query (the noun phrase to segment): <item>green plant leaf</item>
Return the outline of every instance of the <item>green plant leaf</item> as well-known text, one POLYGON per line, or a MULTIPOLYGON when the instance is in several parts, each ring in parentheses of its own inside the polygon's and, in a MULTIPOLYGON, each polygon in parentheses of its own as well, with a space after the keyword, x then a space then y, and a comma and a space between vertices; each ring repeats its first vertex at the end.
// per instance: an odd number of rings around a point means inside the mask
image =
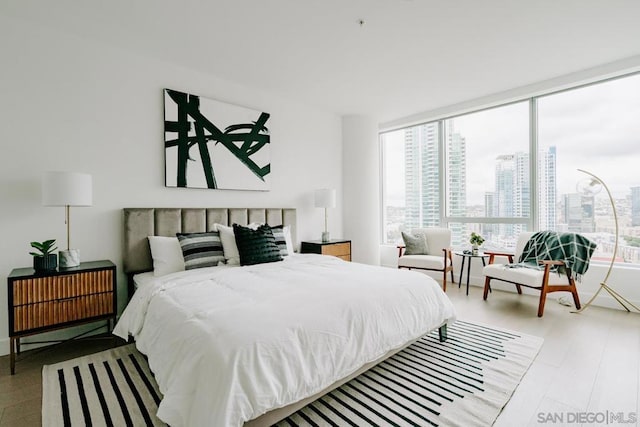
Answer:
POLYGON ((30 245, 34 248, 41 252, 41 255, 33 252, 30 252, 31 255, 36 256, 44 256, 49 254, 58 248, 55 245, 56 239, 50 239, 42 242, 31 242, 30 245))

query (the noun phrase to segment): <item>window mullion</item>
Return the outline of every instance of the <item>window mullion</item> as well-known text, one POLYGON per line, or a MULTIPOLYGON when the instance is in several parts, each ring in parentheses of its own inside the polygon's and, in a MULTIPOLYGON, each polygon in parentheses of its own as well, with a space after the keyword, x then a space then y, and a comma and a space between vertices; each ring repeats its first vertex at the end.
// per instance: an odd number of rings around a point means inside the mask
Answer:
POLYGON ((439 210, 440 218, 439 222, 441 226, 447 227, 448 223, 446 221, 447 203, 446 190, 447 192, 446 181, 446 174, 447 172, 445 167, 446 157, 446 140, 444 124, 444 120, 438 120, 438 147, 439 151, 438 155, 439 161, 438 171, 439 175, 439 210))
POLYGON ((539 194, 538 190, 539 186, 538 177, 538 138, 537 115, 537 99, 532 97, 529 101, 529 151, 530 169, 529 174, 530 200, 528 229, 532 231, 537 231, 539 224, 539 194))

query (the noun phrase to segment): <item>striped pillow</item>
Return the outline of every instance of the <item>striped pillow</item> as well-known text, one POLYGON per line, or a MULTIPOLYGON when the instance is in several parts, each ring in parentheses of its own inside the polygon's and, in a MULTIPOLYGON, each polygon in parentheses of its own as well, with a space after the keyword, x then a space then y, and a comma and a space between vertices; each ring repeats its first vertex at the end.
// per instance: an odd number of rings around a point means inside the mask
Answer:
POLYGON ((289 255, 288 246, 287 248, 284 226, 280 225, 271 227, 272 232, 275 239, 276 245, 278 246, 280 254, 283 257, 289 255))
POLYGON ((220 262, 224 263, 224 254, 219 232, 213 232, 191 233, 177 233, 176 235, 180 243, 184 259, 186 270, 207 267, 217 266, 220 262))
POLYGON ((263 263, 282 261, 283 259, 270 226, 266 225, 262 225, 255 230, 235 224, 233 224, 233 228, 236 242, 240 256, 240 264, 244 266, 263 263))

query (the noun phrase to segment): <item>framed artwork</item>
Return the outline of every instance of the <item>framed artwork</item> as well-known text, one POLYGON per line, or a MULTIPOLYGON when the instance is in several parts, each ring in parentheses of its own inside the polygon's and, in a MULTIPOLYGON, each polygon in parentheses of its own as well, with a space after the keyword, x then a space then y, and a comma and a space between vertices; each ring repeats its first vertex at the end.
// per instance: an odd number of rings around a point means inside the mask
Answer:
POLYGON ((270 166, 270 136, 267 124, 270 114, 165 88, 164 93, 165 176, 165 186, 171 187, 249 190, 269 190, 270 166))

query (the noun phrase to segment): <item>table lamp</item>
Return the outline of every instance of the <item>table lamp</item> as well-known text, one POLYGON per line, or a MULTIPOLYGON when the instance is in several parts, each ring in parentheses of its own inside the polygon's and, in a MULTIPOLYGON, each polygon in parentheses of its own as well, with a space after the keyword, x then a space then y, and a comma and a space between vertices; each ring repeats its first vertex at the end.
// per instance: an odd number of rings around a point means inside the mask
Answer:
POLYGON ((336 207, 336 189, 319 189, 315 191, 315 207, 324 208, 325 212, 325 225, 324 230, 322 234, 322 242, 330 242, 330 234, 328 230, 328 214, 327 209, 336 207))
POLYGON ((92 176, 84 173, 68 172, 45 172, 42 181, 42 204, 45 206, 65 206, 65 221, 67 228, 67 249, 59 251, 59 266, 63 268, 74 267, 80 264, 79 249, 71 249, 70 242, 70 206, 92 206, 92 176))

